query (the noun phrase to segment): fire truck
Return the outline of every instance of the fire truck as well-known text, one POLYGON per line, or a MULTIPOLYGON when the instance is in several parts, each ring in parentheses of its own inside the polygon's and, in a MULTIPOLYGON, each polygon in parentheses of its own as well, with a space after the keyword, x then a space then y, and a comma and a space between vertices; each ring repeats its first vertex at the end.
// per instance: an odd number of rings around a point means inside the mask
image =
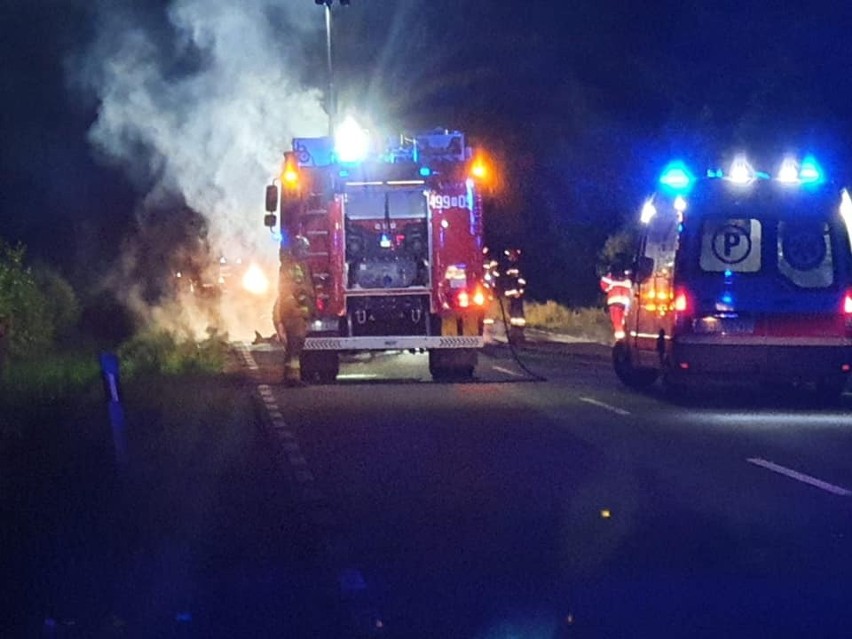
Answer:
POLYGON ((267 188, 265 225, 280 232, 282 258, 297 259, 312 287, 314 303, 300 360, 301 380, 327 382, 337 378, 341 353, 398 350, 428 353, 430 373, 434 379, 472 378, 480 349, 484 346, 483 327, 486 299, 482 259, 483 237, 482 189, 487 170, 482 157, 466 144, 464 133, 442 129, 419 135, 399 137, 379 146, 363 139, 354 151, 339 142, 341 136, 293 139, 292 150, 285 153, 281 174, 267 188))

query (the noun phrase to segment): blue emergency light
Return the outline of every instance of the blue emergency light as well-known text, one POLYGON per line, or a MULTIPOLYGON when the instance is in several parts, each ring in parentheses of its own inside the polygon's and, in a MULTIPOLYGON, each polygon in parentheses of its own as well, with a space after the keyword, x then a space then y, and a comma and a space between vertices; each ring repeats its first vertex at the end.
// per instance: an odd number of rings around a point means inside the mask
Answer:
POLYGON ((423 177, 429 177, 431 174, 431 170, 430 168, 426 166, 422 166, 419 170, 419 174, 423 177))
POLYGON ((799 172, 799 180, 802 185, 816 185, 821 184, 824 180, 823 172, 813 156, 808 156, 803 159, 799 172))
POLYGON ((694 181, 694 177, 684 163, 680 161, 675 161, 668 164, 663 171, 659 179, 659 183, 666 189, 675 193, 683 193, 688 191, 691 187, 694 181))

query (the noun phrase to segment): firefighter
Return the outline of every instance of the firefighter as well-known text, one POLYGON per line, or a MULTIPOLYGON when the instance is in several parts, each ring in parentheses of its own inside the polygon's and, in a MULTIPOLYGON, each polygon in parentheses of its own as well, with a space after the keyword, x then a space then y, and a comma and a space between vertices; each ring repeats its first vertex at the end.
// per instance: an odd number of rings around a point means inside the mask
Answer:
POLYGON ((277 335, 285 347, 284 383, 288 385, 295 386, 301 384, 300 359, 307 333, 307 323, 312 313, 313 305, 311 285, 307 277, 306 269, 295 256, 288 251, 282 251, 279 273, 279 283, 278 294, 273 311, 273 320, 277 335))
POLYGON ((613 326, 614 336, 617 341, 625 338, 625 317, 630 305, 632 293, 632 282, 629 269, 620 266, 616 266, 608 271, 600 280, 600 285, 606 296, 606 306, 613 326))
POLYGON ((502 276, 501 283, 504 298, 508 301, 509 326, 509 340, 514 342, 524 341, 524 330, 526 323, 523 298, 525 291, 526 281, 520 273, 519 265, 521 253, 521 249, 508 249, 503 252, 506 259, 506 267, 502 276))

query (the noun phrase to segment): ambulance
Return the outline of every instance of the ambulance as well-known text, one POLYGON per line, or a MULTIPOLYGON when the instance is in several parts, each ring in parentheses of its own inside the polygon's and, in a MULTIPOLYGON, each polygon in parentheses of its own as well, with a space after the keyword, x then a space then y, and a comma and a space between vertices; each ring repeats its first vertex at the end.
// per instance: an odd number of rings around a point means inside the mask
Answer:
POLYGON ((613 362, 616 375, 631 388, 647 388, 659 378, 672 390, 718 382, 755 382, 812 386, 825 401, 837 400, 844 391, 852 362, 852 259, 850 255, 852 197, 827 178, 814 157, 786 158, 771 172, 755 169, 745 156, 737 156, 727 170, 713 169, 697 177, 684 162, 671 162, 660 175, 657 191, 645 202, 640 215, 640 239, 633 270, 632 300, 626 316, 624 337, 613 346, 613 362))

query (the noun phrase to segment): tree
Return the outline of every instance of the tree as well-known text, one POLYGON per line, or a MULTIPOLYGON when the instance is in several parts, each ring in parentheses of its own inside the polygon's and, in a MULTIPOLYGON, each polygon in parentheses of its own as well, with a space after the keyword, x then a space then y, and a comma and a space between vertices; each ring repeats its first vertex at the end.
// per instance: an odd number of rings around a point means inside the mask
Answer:
POLYGON ((26 356, 45 348, 52 342, 54 331, 50 319, 46 298, 39 288, 30 270, 24 264, 25 249, 22 245, 12 246, 0 239, 0 321, 5 329, 4 336, 0 342, 0 362, 7 356, 26 356))

